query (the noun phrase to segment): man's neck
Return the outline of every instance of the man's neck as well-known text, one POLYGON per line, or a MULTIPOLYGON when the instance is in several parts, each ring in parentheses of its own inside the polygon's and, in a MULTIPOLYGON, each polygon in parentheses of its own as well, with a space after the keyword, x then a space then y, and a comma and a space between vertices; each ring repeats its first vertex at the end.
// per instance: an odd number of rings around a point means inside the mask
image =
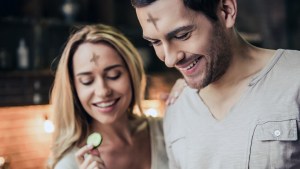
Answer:
POLYGON ((231 86, 232 86, 246 80, 250 78, 250 79, 264 68, 271 59, 273 56, 275 52, 275 50, 271 50, 259 48, 254 46, 247 42, 237 33, 236 37, 232 42, 232 59, 230 64, 224 75, 218 80, 209 85, 217 89, 222 89, 222 87, 228 88, 226 87, 231 86))

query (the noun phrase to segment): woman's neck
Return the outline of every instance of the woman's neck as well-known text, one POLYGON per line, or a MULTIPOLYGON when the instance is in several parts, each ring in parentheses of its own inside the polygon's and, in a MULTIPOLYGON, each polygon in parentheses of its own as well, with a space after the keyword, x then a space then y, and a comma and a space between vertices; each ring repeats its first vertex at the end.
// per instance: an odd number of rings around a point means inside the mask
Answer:
POLYGON ((135 135, 142 130, 144 130, 146 124, 144 118, 138 117, 129 120, 127 117, 110 124, 102 124, 98 122, 93 123, 91 131, 94 132, 100 132, 103 137, 103 143, 110 142, 117 142, 130 145, 133 144, 133 140, 135 135))

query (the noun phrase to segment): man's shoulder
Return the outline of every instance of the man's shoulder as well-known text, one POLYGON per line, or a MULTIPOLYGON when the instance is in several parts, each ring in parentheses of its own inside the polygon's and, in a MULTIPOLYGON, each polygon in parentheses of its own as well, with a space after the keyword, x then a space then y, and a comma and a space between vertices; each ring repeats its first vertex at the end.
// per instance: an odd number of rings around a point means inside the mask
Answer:
POLYGON ((171 136, 174 131, 177 131, 174 133, 178 134, 184 128, 185 124, 185 120, 186 118, 194 108, 195 97, 196 97, 195 93, 195 89, 190 88, 186 86, 175 102, 171 105, 167 107, 164 117, 164 124, 163 122, 164 127, 165 135, 170 136, 171 136))
POLYGON ((189 88, 191 87, 186 86, 182 91, 174 103, 166 108, 165 114, 165 118, 181 118, 182 115, 183 117, 185 113, 193 110, 198 103, 198 98, 199 100, 197 93, 197 89, 189 88))
POLYGON ((296 50, 292 50, 286 49, 285 50, 281 50, 281 56, 277 65, 284 73, 289 73, 291 75, 296 74, 294 75, 298 75, 300 72, 300 65, 299 67, 300 61, 300 51, 296 50))
POLYGON ((287 49, 283 49, 283 51, 291 55, 298 55, 300 58, 300 50, 287 49))
POLYGON ((171 105, 170 104, 167 108, 167 111, 179 109, 187 103, 192 103, 189 101, 194 100, 196 91, 198 90, 194 89, 193 89, 188 86, 185 86, 181 93, 179 95, 175 102, 171 105))
POLYGON ((299 50, 295 50, 285 49, 286 50, 282 50, 282 55, 285 59, 286 62, 294 63, 294 61, 295 61, 299 62, 300 60, 300 52, 299 50))

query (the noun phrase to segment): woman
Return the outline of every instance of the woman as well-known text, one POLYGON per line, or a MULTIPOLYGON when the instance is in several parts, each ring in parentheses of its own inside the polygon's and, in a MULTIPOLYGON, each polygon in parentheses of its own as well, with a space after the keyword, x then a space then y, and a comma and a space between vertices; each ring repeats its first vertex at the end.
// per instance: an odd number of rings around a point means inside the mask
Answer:
POLYGON ((164 169, 168 168, 168 162, 163 138, 162 123, 161 119, 152 118, 148 118, 143 115, 141 107, 145 84, 145 76, 141 58, 134 46, 117 30, 109 26, 100 25, 89 25, 82 28, 71 35, 64 49, 57 68, 53 89, 52 88, 51 100, 54 110, 54 120, 56 127, 53 140, 54 141, 49 168, 62 169, 72 169, 76 168, 85 169, 93 168, 110 169, 164 169), (101 133, 103 140, 102 144, 97 148, 93 150, 93 146, 86 145, 86 138, 93 132, 101 133))

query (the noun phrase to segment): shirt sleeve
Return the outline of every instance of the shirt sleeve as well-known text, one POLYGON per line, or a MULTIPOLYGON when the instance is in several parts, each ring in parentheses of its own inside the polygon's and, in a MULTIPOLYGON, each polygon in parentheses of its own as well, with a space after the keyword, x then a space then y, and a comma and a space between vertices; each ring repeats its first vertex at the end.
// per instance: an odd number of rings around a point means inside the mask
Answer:
POLYGON ((72 151, 68 153, 60 160, 58 162, 55 166, 54 169, 78 169, 78 167, 75 159, 74 152, 75 151, 72 151))
POLYGON ((163 121, 163 129, 165 133, 164 136, 166 147, 167 154, 169 162, 168 161, 169 167, 171 169, 180 169, 180 168, 177 163, 174 156, 174 152, 172 151, 170 138, 169 138, 171 126, 170 128, 171 123, 170 125, 170 120, 171 120, 169 116, 168 118, 168 114, 167 110, 163 121))

